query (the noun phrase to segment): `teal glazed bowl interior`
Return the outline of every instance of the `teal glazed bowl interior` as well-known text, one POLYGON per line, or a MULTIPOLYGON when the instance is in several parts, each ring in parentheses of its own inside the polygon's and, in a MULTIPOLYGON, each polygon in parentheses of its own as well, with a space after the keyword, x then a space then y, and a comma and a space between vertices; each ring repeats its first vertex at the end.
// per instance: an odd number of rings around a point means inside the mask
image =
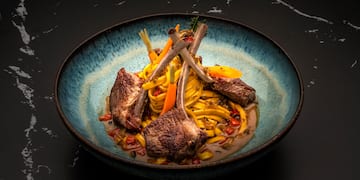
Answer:
POLYGON ((132 174, 147 177, 162 178, 200 176, 212 176, 244 165, 258 158, 267 151, 288 133, 295 123, 301 110, 303 101, 303 85, 300 73, 287 54, 272 40, 260 32, 238 22, 210 16, 189 14, 157 14, 134 19, 114 25, 96 34, 79 45, 66 59, 59 69, 56 79, 55 88, 55 100, 58 112, 66 127, 84 146, 92 154, 107 163, 132 174), (118 70, 122 67, 131 72, 141 71, 149 61, 146 48, 138 34, 140 30, 146 28, 148 32, 154 48, 163 46, 167 39, 167 30, 178 23, 182 29, 190 26, 191 18, 196 16, 207 21, 208 31, 201 44, 197 53, 202 57, 204 65, 213 65, 218 64, 230 66, 241 70, 243 74, 241 78, 256 89, 259 114, 258 125, 253 138, 244 148, 223 159, 203 165, 174 166, 158 165, 133 160, 130 156, 115 145, 105 132, 104 125, 97 119, 104 110, 104 100, 109 94, 118 70))

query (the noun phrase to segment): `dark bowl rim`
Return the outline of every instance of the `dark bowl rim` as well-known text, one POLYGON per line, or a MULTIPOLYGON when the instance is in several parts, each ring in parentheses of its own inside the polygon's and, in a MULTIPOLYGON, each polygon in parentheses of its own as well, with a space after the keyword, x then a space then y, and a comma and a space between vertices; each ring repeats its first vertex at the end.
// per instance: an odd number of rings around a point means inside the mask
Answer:
POLYGON ((59 67, 56 74, 54 88, 54 100, 58 114, 64 124, 74 137, 84 145, 103 156, 113 160, 116 162, 124 164, 128 163, 133 165, 140 166, 145 168, 158 169, 181 170, 201 168, 212 167, 218 166, 224 164, 237 162, 250 157, 267 149, 272 145, 280 141, 292 128, 297 120, 302 109, 304 98, 304 85, 301 73, 293 61, 284 49, 272 38, 255 28, 245 24, 237 20, 206 14, 172 12, 170 13, 161 13, 149 14, 121 21, 96 32, 76 45, 70 52, 59 67), (264 143, 240 155, 230 159, 224 160, 218 160, 216 161, 198 165, 174 166, 160 165, 154 164, 122 158, 96 145, 82 136, 71 124, 67 119, 63 111, 59 102, 58 91, 58 86, 60 78, 64 68, 69 62, 74 53, 91 41, 93 39, 110 30, 125 24, 145 19, 156 17, 162 17, 173 16, 181 16, 210 18, 241 26, 263 37, 275 45, 286 56, 292 67, 297 77, 300 89, 299 92, 299 101, 295 112, 285 127, 270 139, 264 143))

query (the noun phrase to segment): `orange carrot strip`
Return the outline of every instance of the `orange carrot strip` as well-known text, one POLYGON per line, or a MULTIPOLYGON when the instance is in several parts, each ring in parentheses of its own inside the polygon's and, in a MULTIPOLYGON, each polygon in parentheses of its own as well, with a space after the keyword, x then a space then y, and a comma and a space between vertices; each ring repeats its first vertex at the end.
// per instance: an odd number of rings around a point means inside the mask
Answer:
POLYGON ((147 49, 148 53, 148 57, 149 57, 151 62, 154 62, 158 57, 157 53, 156 53, 152 47, 150 39, 146 29, 141 30, 139 33, 138 33, 141 38, 143 41, 147 49))
POLYGON ((149 53, 148 51, 148 55, 151 62, 155 61, 158 57, 157 53, 153 50, 152 49, 149 53))
MULTIPOLYGON (((168 40, 165 45, 158 57, 156 58, 155 63, 159 63, 167 53, 171 47, 173 43, 171 38, 168 38, 168 40)), ((179 32, 180 25, 178 23, 175 27, 176 31, 179 32)))
POLYGON ((170 82, 167 89, 165 100, 163 108, 160 114, 161 115, 168 111, 172 108, 174 107, 176 98, 176 94, 177 84, 173 81, 175 81, 174 78, 175 75, 174 68, 172 64, 170 64, 170 82))

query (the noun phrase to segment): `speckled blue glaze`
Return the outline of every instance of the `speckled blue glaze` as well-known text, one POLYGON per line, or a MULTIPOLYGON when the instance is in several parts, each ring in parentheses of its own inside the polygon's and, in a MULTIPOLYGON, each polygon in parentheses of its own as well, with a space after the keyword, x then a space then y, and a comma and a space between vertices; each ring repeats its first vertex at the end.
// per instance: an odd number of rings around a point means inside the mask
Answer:
MULTIPOLYGON (((56 88, 57 94, 58 108, 66 124, 76 136, 83 136, 86 144, 91 148, 98 146, 103 154, 109 154, 125 161, 132 161, 130 157, 119 149, 106 134, 103 125, 98 120, 98 116, 103 113, 105 98, 109 94, 118 70, 123 66, 128 71, 136 72, 142 69, 148 62, 146 48, 138 34, 141 29, 146 28, 154 47, 162 48, 168 37, 167 30, 179 23, 182 28, 188 28, 191 20, 195 15, 186 15, 163 15, 146 17, 120 24, 98 34, 77 48, 69 57, 59 71, 56 88)), ((303 96, 303 89, 300 75, 286 54, 272 41, 256 31, 237 23, 205 16, 200 18, 205 19, 209 28, 206 37, 204 38, 197 54, 202 56, 204 65, 212 65, 217 64, 233 66, 243 72, 242 79, 256 89, 259 102, 259 108, 260 116, 257 130, 253 139, 241 150, 221 162, 231 161, 230 159, 252 154, 271 143, 281 136, 285 135, 294 123, 301 108, 303 96)), ((147 163, 135 162, 146 166, 147 163)), ((93 149, 94 153, 99 150, 93 149)))

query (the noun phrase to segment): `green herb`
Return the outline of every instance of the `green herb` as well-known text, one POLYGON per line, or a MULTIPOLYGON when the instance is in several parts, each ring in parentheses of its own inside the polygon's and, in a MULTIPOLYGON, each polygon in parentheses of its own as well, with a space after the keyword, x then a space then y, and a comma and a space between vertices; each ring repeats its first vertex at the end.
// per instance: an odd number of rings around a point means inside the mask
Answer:
POLYGON ((191 19, 190 28, 194 33, 196 31, 199 20, 199 16, 197 16, 192 18, 191 19))
POLYGON ((205 19, 201 20, 200 21, 199 16, 198 16, 191 18, 190 29, 191 30, 194 32, 196 32, 197 28, 199 23, 206 23, 206 20, 205 19))

